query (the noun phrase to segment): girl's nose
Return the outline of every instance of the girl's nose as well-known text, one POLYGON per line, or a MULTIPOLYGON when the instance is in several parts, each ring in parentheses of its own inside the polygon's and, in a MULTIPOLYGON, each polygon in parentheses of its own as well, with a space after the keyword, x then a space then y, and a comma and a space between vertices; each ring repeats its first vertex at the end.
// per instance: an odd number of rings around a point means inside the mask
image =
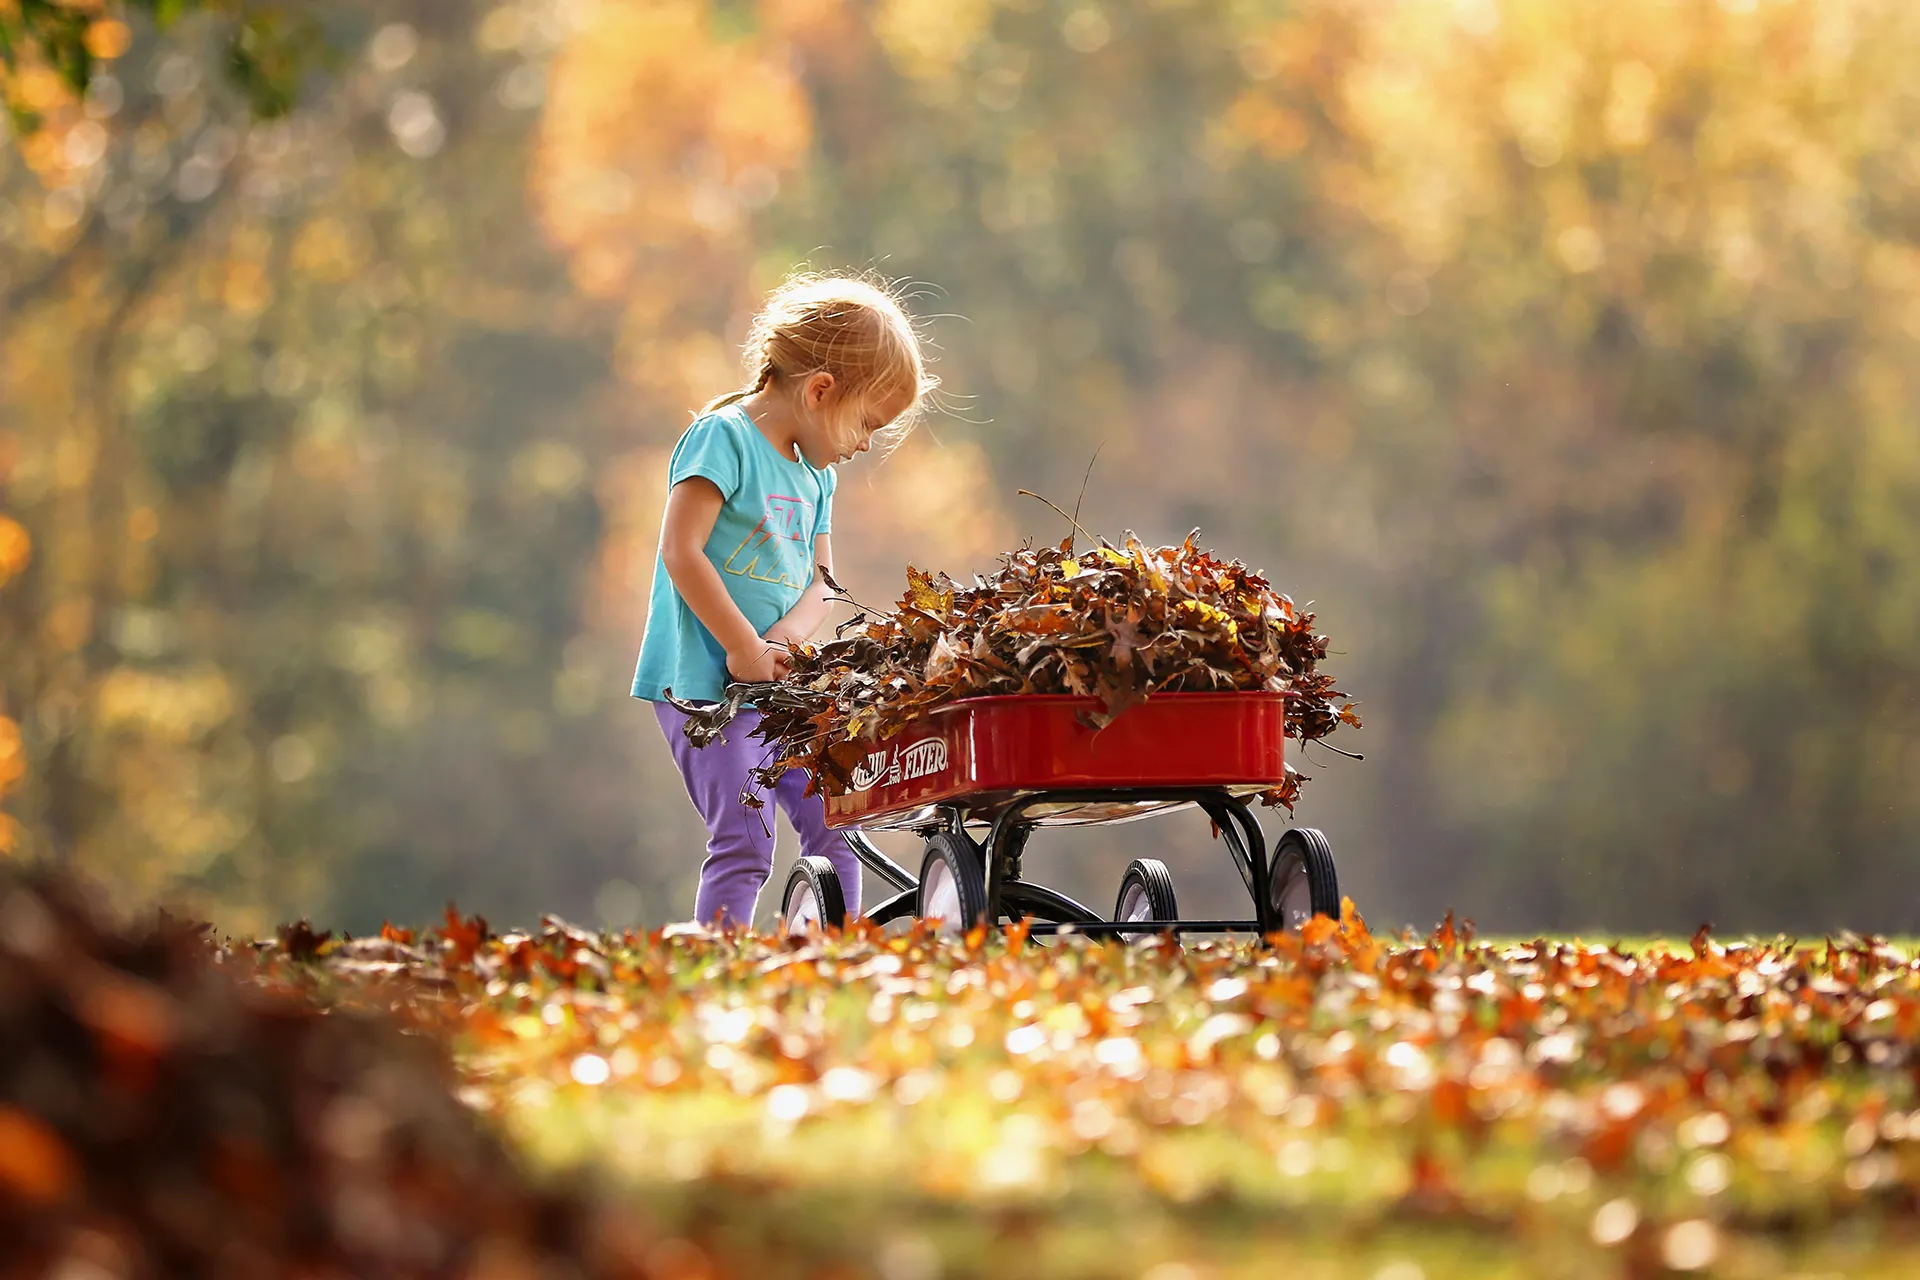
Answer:
POLYGON ((868 436, 856 447, 856 453, 864 453, 870 450, 872 442, 872 437, 868 436))

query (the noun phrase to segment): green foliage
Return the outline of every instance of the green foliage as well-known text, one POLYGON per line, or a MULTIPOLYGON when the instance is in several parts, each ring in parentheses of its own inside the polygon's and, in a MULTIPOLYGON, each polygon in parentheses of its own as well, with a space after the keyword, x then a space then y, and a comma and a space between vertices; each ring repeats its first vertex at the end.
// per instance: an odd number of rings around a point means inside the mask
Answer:
MULTIPOLYGON (((43 59, 66 85, 78 92, 90 78, 93 57, 86 48, 85 39, 90 17, 55 0, 20 0, 19 13, 0 14, 0 63, 6 70, 9 90, 13 77, 25 62, 37 56, 43 59)), ((12 92, 7 93, 7 104, 15 129, 24 132, 39 127, 39 114, 16 101, 12 92)))
POLYGON ((236 26, 228 52, 227 72, 259 118, 283 117, 295 104, 306 68, 322 56, 325 46, 321 23, 314 17, 303 14, 290 15, 278 8, 246 13, 236 26))
MULTIPOLYGON (((163 32, 187 15, 202 12, 220 17, 227 25, 226 72, 260 118, 282 117, 294 104, 307 68, 323 54, 323 35, 318 17, 299 11, 302 6, 250 3, 246 0, 127 0, 121 12, 144 15, 163 32)), ((103 28, 114 29, 107 41, 117 47, 125 26, 118 18, 56 0, 17 0, 17 9, 0 13, 0 60, 8 73, 7 100, 16 130, 27 134, 41 127, 43 115, 12 92, 11 78, 24 66, 38 64, 50 68, 73 96, 85 95, 103 58, 99 52, 103 28)))

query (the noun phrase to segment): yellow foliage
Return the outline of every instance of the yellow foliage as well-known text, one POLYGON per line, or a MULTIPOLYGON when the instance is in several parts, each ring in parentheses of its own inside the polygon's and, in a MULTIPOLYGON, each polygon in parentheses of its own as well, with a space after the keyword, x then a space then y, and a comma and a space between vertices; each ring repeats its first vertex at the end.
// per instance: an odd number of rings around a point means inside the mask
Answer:
MULTIPOLYGON (((0 800, 16 789, 27 770, 26 754, 18 723, 0 714, 0 800)), ((0 855, 14 851, 20 844, 20 828, 15 820, 4 813, 0 813, 0 855)))
POLYGON ((208 803, 191 777, 159 777, 152 778, 153 785, 142 787, 129 795, 126 817, 132 818, 147 842, 162 854, 170 875, 193 875, 201 870, 216 857, 233 849, 251 831, 251 822, 241 814, 208 803))
POLYGON ((365 265, 366 251, 362 236, 338 219, 326 215, 310 223, 301 231, 293 246, 292 262, 296 270, 323 282, 336 283, 349 279, 365 265))
POLYGON ((556 60, 531 184, 548 235, 574 255, 576 279, 584 290, 605 296, 625 288, 643 254, 651 268, 674 267, 673 249, 728 240, 803 159, 811 138, 811 109, 782 49, 760 38, 721 41, 711 29, 709 6, 699 0, 627 0, 600 5, 556 60))
POLYGON ((121 667, 109 672, 100 683, 96 704, 98 723, 105 729, 130 729, 162 740, 179 743, 196 741, 228 720, 234 709, 231 686, 225 676, 214 670, 175 674, 121 667))
POLYGON ((252 316, 262 312, 272 300, 273 292, 271 281, 260 263, 243 260, 230 265, 226 272, 222 290, 222 298, 228 308, 241 315, 252 316))
POLYGON ((58 170, 62 164, 63 149, 54 133, 48 129, 17 140, 17 148, 29 167, 44 178, 58 170))
POLYGON ((906 74, 917 79, 937 79, 952 74, 963 57, 987 34, 995 8, 994 0, 885 0, 875 20, 875 30, 888 53, 906 74))
POLYGON ((42 626, 43 633, 49 643, 56 651, 65 652, 79 648, 86 640, 93 624, 94 612, 92 602, 88 597, 75 595, 60 601, 49 610, 42 626))
POLYGON ((612 0, 596 7, 555 59, 529 186, 544 231, 567 255, 574 285, 592 297, 627 297, 617 367, 627 381, 669 404, 703 400, 732 383, 733 347, 713 333, 718 314, 750 304, 755 250, 750 222, 804 166, 812 141, 812 111, 784 37, 811 13, 804 5, 782 6, 770 31, 724 38, 712 29, 712 7, 703 0, 612 0))
POLYGON ((4 585, 8 580, 25 570, 31 558, 31 540, 25 529, 17 521, 0 514, 0 585, 4 585))
POLYGON ((984 565, 1013 538, 995 493, 995 484, 987 455, 975 442, 937 441, 928 433, 915 433, 866 477, 850 476, 836 495, 835 551, 839 577, 859 596, 862 583, 875 583, 870 595, 884 595, 903 560, 949 565, 984 565))
POLYGON ((1269 159, 1284 159, 1301 151, 1311 139, 1306 123, 1298 113, 1274 101, 1266 94, 1250 91, 1241 95, 1227 112, 1226 123, 1233 139, 1257 150, 1269 159))
POLYGON ((1229 134, 1277 159, 1304 144, 1295 114, 1314 106, 1343 124, 1342 145, 1316 157, 1323 173, 1351 186, 1344 194, 1375 224, 1396 234, 1413 262, 1440 263, 1458 255, 1464 228, 1488 217, 1514 182, 1509 156, 1540 172, 1528 184, 1552 221, 1549 239, 1567 271, 1578 275, 1610 262, 1626 276, 1648 255, 1674 248, 1648 235, 1653 224, 1609 226, 1595 209, 1580 166, 1612 153, 1637 153, 1629 180, 1640 192, 1670 202, 1676 213, 1662 224, 1698 236, 1739 288, 1757 278, 1768 262, 1767 231, 1785 230, 1823 241, 1849 227, 1858 174, 1843 158, 1890 142, 1894 116, 1869 114, 1840 146, 1831 117, 1807 99, 1767 91, 1773 80, 1814 84, 1836 75, 1880 75, 1879 56, 1857 44, 1870 19, 1888 50, 1910 46, 1910 17, 1893 17, 1882 5, 1860 2, 1768 5, 1735 15, 1710 6, 1677 9, 1661 0, 1627 0, 1606 6, 1602 20, 1586 6, 1547 2, 1502 4, 1489 24, 1452 0, 1417 0, 1397 6, 1392 20, 1354 23, 1346 5, 1324 0, 1290 13, 1254 42, 1272 75, 1256 77, 1221 118, 1229 134), (1342 76, 1338 87, 1303 88, 1297 48, 1301 38, 1342 76), (1778 175, 1796 195, 1788 218, 1776 198, 1782 186, 1747 179, 1766 170, 1778 175), (1714 104, 1696 124, 1687 121, 1693 100, 1714 104), (1336 150, 1365 160, 1350 169, 1336 150))
POLYGON ((126 23, 113 18, 105 18, 96 21, 89 26, 85 39, 87 49, 97 59, 110 60, 120 57, 130 46, 132 37, 130 29, 126 23))
POLYGON ((600 545, 593 590, 585 613, 590 624, 599 628, 639 627, 644 624, 644 606, 655 563, 658 533, 665 500, 669 451, 663 448, 636 450, 611 461, 596 477, 597 498, 607 524, 600 545))
POLYGON ((5 716, 0 716, 0 797, 10 791, 26 773, 26 757, 20 729, 16 722, 5 716))
POLYGON ((71 101, 72 92, 56 72, 45 65, 35 64, 23 68, 8 78, 8 87, 15 98, 25 107, 36 112, 48 112, 71 101))

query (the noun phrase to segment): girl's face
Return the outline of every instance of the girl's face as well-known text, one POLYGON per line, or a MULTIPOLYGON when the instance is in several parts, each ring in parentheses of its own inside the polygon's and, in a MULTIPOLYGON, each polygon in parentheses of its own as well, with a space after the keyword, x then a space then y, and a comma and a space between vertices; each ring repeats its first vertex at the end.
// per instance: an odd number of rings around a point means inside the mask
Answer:
POLYGON ((797 442, 806 461, 817 468, 848 461, 871 448, 874 435, 892 423, 912 405, 912 393, 905 388, 885 397, 868 397, 864 403, 851 401, 840 394, 840 385, 831 373, 817 372, 806 379, 800 389, 797 442))

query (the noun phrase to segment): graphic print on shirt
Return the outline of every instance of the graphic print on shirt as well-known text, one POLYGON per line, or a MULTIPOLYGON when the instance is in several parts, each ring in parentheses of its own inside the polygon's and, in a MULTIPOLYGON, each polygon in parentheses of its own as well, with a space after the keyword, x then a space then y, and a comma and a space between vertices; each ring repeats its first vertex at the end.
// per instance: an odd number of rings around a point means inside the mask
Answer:
POLYGON ((812 527, 813 505, 798 498, 770 493, 766 497, 763 519, 729 556, 722 567, 725 572, 776 585, 803 590, 811 579, 811 572, 801 572, 807 561, 806 532, 812 527), (802 550, 796 553, 784 544, 790 542, 802 544, 802 550))

